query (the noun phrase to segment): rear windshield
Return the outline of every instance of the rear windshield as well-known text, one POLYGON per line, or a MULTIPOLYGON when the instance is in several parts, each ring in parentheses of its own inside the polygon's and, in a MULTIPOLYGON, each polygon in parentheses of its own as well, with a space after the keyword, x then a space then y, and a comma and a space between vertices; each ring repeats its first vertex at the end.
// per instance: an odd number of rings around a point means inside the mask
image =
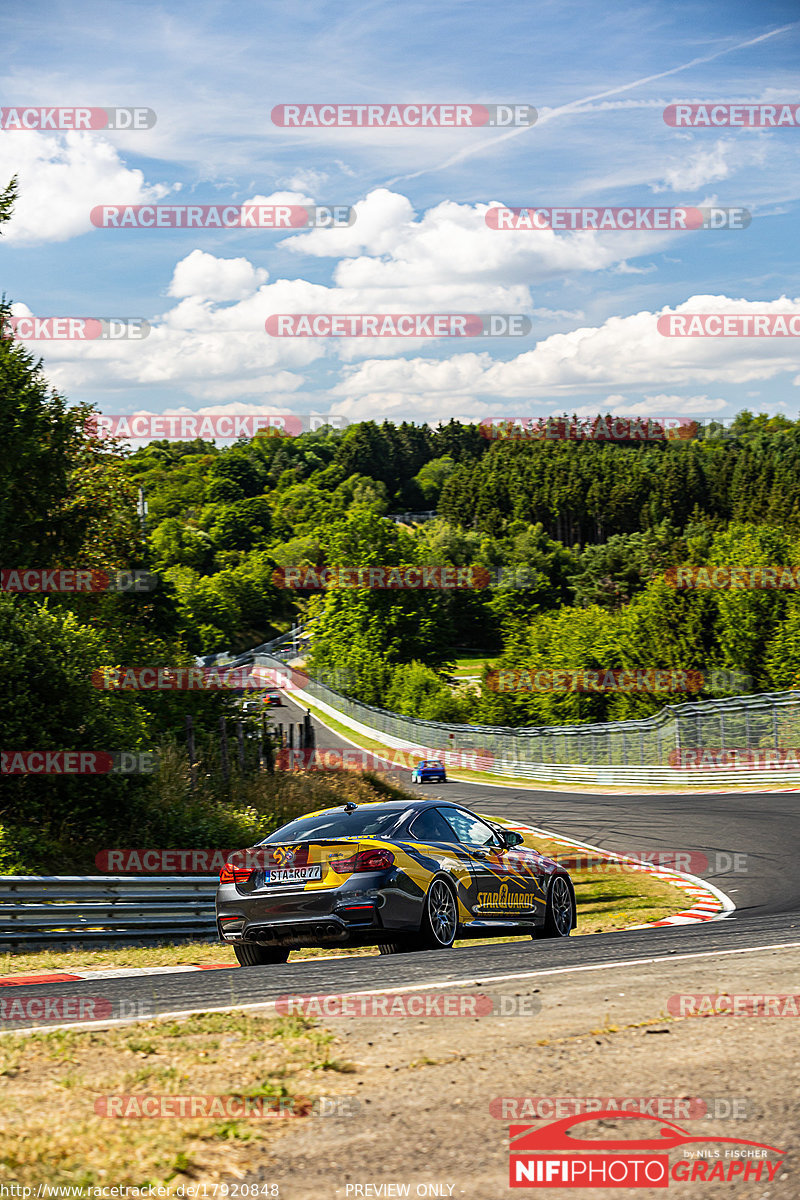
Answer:
POLYGON ((304 841, 319 838, 331 838, 361 836, 379 837, 384 836, 397 827, 405 811, 397 808, 371 807, 358 809, 350 813, 339 810, 298 818, 269 835, 262 844, 290 841, 304 841))

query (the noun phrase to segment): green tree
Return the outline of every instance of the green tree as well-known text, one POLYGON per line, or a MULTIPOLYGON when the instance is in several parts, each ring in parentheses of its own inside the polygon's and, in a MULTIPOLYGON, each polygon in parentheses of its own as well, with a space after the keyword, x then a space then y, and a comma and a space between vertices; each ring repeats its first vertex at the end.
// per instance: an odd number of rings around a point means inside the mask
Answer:
POLYGON ((13 207, 15 202, 18 197, 18 189, 17 176, 14 176, 2 192, 0 192, 0 226, 7 222, 13 214, 13 207))
MULTIPOLYGON (((105 443, 86 437, 83 426, 91 411, 85 404, 69 408, 62 397, 47 386, 40 364, 22 345, 11 338, 0 338, 0 441, 4 447, 0 467, 0 538, 6 565, 41 567, 62 563, 73 566, 79 553, 85 551, 85 566, 109 566, 120 560, 121 544, 128 542, 136 521, 133 492, 122 477, 119 456, 105 443)), ((10 310, 0 305, 0 326, 10 310)))
MULTIPOLYGON (((21 603, 19 598, 0 594, 0 723, 3 729, 3 751, 53 750, 126 751, 152 750, 152 725, 146 710, 129 694, 104 691, 93 685, 93 671, 115 665, 100 632, 79 623, 73 613, 49 610, 45 605, 21 603)), ((139 784, 135 778, 75 776, 71 778, 28 774, 3 776, 3 819, 39 828, 56 836, 68 828, 84 831, 94 824, 102 825, 139 784)))
POLYGON ((422 494, 423 501, 428 507, 435 508, 442 490, 448 478, 452 475, 456 465, 453 459, 448 454, 430 461, 424 465, 413 479, 422 494))
POLYGON ((249 550, 265 546, 269 542, 272 523, 272 513, 268 501, 262 497, 256 497, 218 506, 219 510, 209 528, 209 533, 214 543, 220 550, 249 550))

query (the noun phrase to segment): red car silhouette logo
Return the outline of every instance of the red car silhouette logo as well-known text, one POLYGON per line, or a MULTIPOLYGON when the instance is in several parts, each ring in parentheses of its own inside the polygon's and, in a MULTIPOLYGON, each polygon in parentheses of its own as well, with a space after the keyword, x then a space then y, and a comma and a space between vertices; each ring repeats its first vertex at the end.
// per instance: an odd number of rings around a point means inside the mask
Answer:
POLYGON ((586 1116, 568 1117, 541 1127, 514 1125, 510 1126, 510 1148, 513 1153, 622 1150, 647 1151, 667 1151, 685 1144, 708 1142, 732 1144, 756 1147, 783 1155, 784 1151, 773 1146, 744 1139, 711 1135, 695 1136, 670 1122, 628 1111, 606 1110, 586 1116), (651 1122, 659 1127, 658 1135, 651 1138, 583 1138, 571 1136, 567 1131, 574 1126, 599 1120, 605 1118, 617 1121, 628 1119, 651 1122))

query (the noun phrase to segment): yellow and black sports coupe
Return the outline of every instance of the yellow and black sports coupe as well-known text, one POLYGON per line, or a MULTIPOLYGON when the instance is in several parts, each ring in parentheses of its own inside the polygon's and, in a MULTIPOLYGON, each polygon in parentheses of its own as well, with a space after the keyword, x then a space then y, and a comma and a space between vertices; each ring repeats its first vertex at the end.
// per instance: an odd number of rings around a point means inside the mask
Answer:
POLYGON ((528 933, 534 937, 567 937, 576 924, 575 892, 569 875, 561 865, 536 852, 529 832, 475 814, 462 806, 444 801, 410 800, 345 806, 304 815, 277 830, 259 845, 233 855, 221 871, 216 906, 218 931, 223 942, 230 943, 243 966, 285 962, 293 948, 341 944, 346 946, 378 945, 382 953, 449 948, 456 938, 528 933))

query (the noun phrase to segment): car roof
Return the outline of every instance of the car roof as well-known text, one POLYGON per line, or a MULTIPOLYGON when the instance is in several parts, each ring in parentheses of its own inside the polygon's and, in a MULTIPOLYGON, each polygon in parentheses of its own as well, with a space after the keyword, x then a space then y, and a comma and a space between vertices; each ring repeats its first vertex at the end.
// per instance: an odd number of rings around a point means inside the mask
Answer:
MULTIPOLYGON (((443 798, 432 798, 424 797, 410 797, 406 800, 396 800, 372 802, 357 805, 357 809, 378 810, 388 813, 392 812, 396 813, 426 811, 434 807, 447 807, 459 809, 469 812, 474 811, 461 803, 443 798)), ((344 805, 318 810, 301 815, 294 819, 301 819, 305 816, 325 815, 343 811, 344 805)), ((487 824, 492 825, 491 818, 479 817, 487 824)))

